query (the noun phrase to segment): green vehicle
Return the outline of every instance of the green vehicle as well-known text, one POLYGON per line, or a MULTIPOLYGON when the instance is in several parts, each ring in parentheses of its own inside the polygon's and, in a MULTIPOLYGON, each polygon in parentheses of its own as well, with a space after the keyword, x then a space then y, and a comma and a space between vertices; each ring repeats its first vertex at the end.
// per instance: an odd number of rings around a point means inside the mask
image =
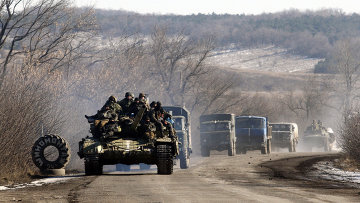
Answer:
POLYGON ((105 120, 100 121, 96 120, 90 123, 90 131, 93 135, 92 137, 88 136, 79 142, 79 157, 84 159, 85 171, 85 175, 98 175, 102 174, 104 165, 124 164, 129 165, 142 163, 151 165, 156 164, 158 174, 172 174, 173 170, 174 160, 179 153, 177 140, 168 137, 169 133, 165 128, 164 131, 164 136, 160 138, 160 132, 156 132, 156 128, 151 122, 146 125, 140 123, 141 119, 144 113, 145 109, 141 109, 134 119, 123 117, 116 121, 109 122, 105 120), (110 131, 103 131, 108 128, 113 129, 110 131))
POLYGON ((236 150, 235 143, 236 145, 235 128, 235 114, 211 114, 207 115, 200 115, 200 131, 201 151, 201 155, 205 157, 210 157, 210 150, 215 150, 219 151, 228 150, 228 156, 235 156, 236 150))
POLYGON ((163 108, 172 115, 172 120, 174 120, 174 129, 178 138, 180 143, 179 146, 179 154, 178 159, 180 159, 180 167, 181 169, 185 169, 189 168, 190 164, 190 155, 192 152, 191 142, 190 113, 185 107, 173 106, 164 106, 163 108))

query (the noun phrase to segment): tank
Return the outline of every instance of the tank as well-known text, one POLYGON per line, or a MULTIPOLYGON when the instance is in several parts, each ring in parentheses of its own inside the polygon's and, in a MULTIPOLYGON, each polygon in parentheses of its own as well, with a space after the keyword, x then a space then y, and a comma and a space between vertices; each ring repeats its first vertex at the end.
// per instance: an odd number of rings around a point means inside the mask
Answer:
POLYGON ((102 174, 104 165, 125 164, 125 165, 140 164, 140 163, 152 165, 153 164, 157 165, 157 174, 172 174, 173 170, 174 160, 179 153, 178 144, 178 140, 169 138, 169 131, 164 127, 163 136, 159 136, 162 134, 156 131, 156 127, 151 123, 147 123, 141 120, 145 111, 145 107, 138 112, 135 118, 121 117, 117 120, 111 120, 107 119, 101 120, 88 120, 90 124, 90 131, 92 135, 82 139, 79 143, 79 150, 78 154, 80 158, 84 159, 85 171, 85 175, 98 175, 102 174))
POLYGON ((325 128, 320 120, 315 121, 314 119, 311 125, 307 127, 302 138, 302 141, 306 151, 312 151, 312 148, 316 147, 319 148, 323 148, 324 151, 331 151, 334 146, 335 142, 335 137, 333 132, 331 128, 325 128))

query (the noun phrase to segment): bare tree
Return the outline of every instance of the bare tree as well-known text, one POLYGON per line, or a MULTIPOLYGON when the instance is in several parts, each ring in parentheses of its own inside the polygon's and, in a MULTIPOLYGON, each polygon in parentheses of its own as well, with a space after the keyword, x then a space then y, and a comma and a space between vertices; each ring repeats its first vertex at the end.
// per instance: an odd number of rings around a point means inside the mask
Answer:
POLYGON ((91 12, 84 12, 80 14, 76 14, 69 6, 69 0, 41 0, 37 1, 27 0, 2 0, 0 6, 1 11, 0 22, 1 27, 0 36, 0 48, 5 57, 1 60, 0 81, 0 87, 4 81, 12 62, 16 59, 22 58, 23 71, 27 67, 35 68, 44 65, 51 66, 50 72, 62 67, 69 67, 74 59, 84 55, 82 48, 89 42, 89 31, 94 29, 94 22, 91 12))
POLYGON ((198 82, 199 77, 209 72, 210 70, 208 66, 204 63, 209 56, 210 52, 214 49, 213 38, 211 37, 204 38, 197 42, 191 40, 182 33, 179 33, 174 36, 168 36, 166 32, 166 28, 156 26, 151 38, 151 42, 149 54, 153 57, 154 62, 154 66, 152 69, 152 77, 157 77, 168 95, 172 104, 182 104, 185 100, 184 96, 188 92, 188 88, 198 82))
POLYGON ((333 68, 339 73, 341 77, 341 81, 343 84, 343 88, 340 89, 340 97, 342 104, 341 109, 344 114, 345 122, 347 117, 351 114, 355 99, 358 97, 354 91, 359 79, 360 73, 360 55, 358 51, 360 47, 360 39, 347 39, 345 40, 341 40, 336 43, 335 48, 335 53, 333 53, 335 64, 333 68))
POLYGON ((287 106, 289 110, 297 115, 297 117, 303 117, 306 121, 315 114, 320 114, 322 109, 326 106, 328 106, 328 101, 330 97, 330 91, 329 86, 326 82, 322 82, 318 80, 315 76, 310 76, 305 83, 305 84, 300 92, 296 93, 292 91, 287 95, 284 98, 282 102, 287 106))

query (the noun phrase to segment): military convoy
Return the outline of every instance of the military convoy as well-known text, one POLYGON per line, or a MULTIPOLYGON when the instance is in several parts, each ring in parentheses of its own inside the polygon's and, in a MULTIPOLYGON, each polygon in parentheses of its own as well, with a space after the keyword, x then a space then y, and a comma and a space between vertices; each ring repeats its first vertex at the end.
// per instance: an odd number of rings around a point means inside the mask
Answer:
POLYGON ((165 128, 161 137, 161 132, 157 131, 155 126, 150 123, 148 126, 140 122, 146 108, 142 108, 133 119, 126 117, 119 118, 119 121, 115 123, 109 119, 101 120, 89 120, 90 126, 90 131, 93 136, 84 138, 79 142, 79 150, 78 154, 80 158, 84 158, 85 170, 85 175, 100 175, 103 171, 103 165, 125 164, 127 165, 144 163, 145 164, 156 164, 158 174, 173 174, 174 159, 179 155, 178 141, 169 137, 169 131, 165 128), (104 131, 107 127, 112 131, 104 131))
POLYGON ((205 157, 210 157, 210 150, 215 150, 220 151, 227 150, 229 156, 235 156, 235 144, 236 140, 235 135, 235 114, 210 114, 208 115, 204 115, 200 116, 200 128, 201 150, 201 155, 205 157))
POLYGON ((296 123, 269 123, 272 128, 272 149, 274 150, 278 148, 288 148, 289 153, 290 152, 295 152, 296 150, 296 145, 298 144, 299 140, 298 131, 298 127, 296 123))
POLYGON ((302 138, 302 142, 304 146, 306 151, 311 151, 315 147, 319 148, 323 148, 323 150, 327 152, 332 150, 335 144, 335 136, 332 129, 330 128, 326 128, 322 126, 322 121, 318 120, 319 121, 313 120, 312 124, 305 129, 304 135, 302 138))

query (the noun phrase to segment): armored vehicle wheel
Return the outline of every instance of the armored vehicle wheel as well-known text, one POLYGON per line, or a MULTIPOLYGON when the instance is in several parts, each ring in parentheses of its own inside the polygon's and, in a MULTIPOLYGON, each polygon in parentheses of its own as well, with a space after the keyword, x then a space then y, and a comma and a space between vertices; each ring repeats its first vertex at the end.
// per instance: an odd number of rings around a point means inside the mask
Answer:
POLYGON ((271 140, 268 140, 267 143, 267 151, 266 149, 267 154, 270 154, 271 152, 271 140))
POLYGON ((32 158, 34 163, 38 168, 42 170, 53 169, 60 169, 65 167, 69 161, 71 156, 70 149, 69 145, 64 139, 59 136, 50 134, 39 138, 35 143, 32 149, 32 158))
POLYGON ((181 169, 185 169, 189 168, 190 162, 188 149, 187 145, 188 147, 188 142, 186 137, 184 135, 184 137, 182 141, 182 150, 180 154, 180 167, 181 169))
POLYGON ((235 148, 235 144, 232 140, 229 144, 228 152, 228 156, 235 156, 235 150, 236 152, 235 148))
POLYGON ((204 157, 209 157, 210 155, 210 151, 207 146, 203 146, 202 144, 201 149, 201 155, 204 157))
POLYGON ((158 167, 157 173, 160 174, 167 174, 165 175, 172 174, 173 172, 173 164, 172 151, 172 147, 168 145, 163 144, 157 145, 156 151, 157 149, 157 169, 158 167))
POLYGON ((85 167, 85 175, 101 175, 103 171, 103 166, 100 161, 98 157, 85 157, 85 163, 84 161, 85 167))
POLYGON ((266 154, 267 152, 267 144, 265 144, 265 145, 261 147, 261 154, 266 154))

